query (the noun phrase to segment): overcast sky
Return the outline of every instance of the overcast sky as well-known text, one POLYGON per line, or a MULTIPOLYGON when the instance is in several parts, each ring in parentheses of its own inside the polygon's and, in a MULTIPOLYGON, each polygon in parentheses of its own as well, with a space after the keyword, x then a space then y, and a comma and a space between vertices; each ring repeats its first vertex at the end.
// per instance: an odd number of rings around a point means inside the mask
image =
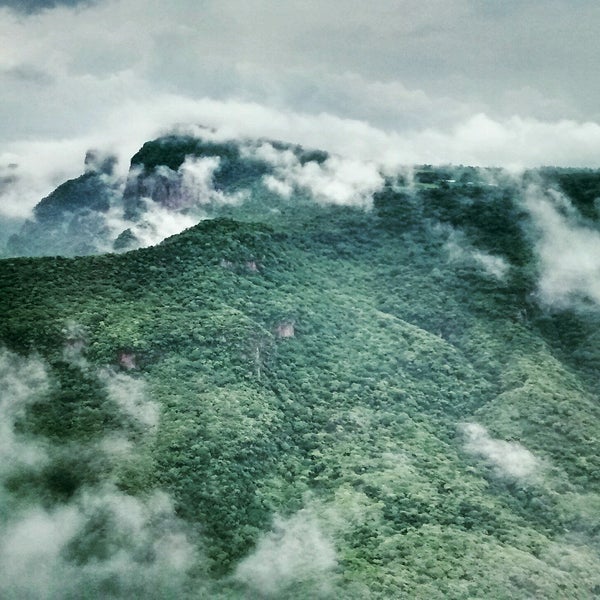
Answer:
POLYGON ((4 191, 4 213, 24 211, 36 195, 62 178, 81 172, 85 150, 92 146, 113 149, 125 161, 144 140, 175 123, 193 122, 214 126, 233 134, 271 136, 387 163, 467 163, 519 167, 543 164, 600 166, 600 81, 596 65, 600 52, 600 2, 589 0, 290 0, 85 0, 0 0, 0 192, 4 191))

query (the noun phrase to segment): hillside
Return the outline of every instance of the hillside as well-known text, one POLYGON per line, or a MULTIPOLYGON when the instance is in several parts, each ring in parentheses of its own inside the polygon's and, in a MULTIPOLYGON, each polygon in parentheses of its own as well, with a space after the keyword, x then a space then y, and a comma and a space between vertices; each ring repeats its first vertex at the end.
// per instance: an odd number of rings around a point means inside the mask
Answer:
POLYGON ((130 174, 106 206, 97 194, 94 211, 107 213, 119 205, 122 249, 140 244, 140 225, 154 211, 202 221, 156 245, 122 253, 78 257, 11 258, 0 261, 0 381, 0 595, 4 598, 146 597, 151 598, 591 598, 600 594, 600 403, 600 321, 597 254, 600 244, 596 172, 549 170, 527 173, 520 181, 494 170, 424 166, 394 177, 369 171, 343 189, 336 159, 294 147, 254 144, 252 153, 237 146, 170 138, 146 144, 132 160, 130 174))

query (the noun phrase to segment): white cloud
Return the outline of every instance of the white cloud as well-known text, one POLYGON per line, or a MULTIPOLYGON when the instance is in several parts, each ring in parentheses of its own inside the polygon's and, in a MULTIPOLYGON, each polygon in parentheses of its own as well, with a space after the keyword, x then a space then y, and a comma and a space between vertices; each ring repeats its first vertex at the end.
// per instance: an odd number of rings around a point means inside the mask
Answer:
POLYGON ((266 161, 274 167, 274 175, 269 175, 264 178, 266 187, 288 199, 294 189, 307 190, 319 203, 353 206, 370 209, 373 194, 383 186, 384 180, 377 165, 372 162, 336 156, 331 156, 321 163, 313 160, 303 164, 291 150, 277 150, 270 143, 265 143, 256 148, 247 150, 248 153, 266 161))
POLYGON ((158 405, 154 402, 148 399, 144 380, 134 378, 123 373, 118 373, 107 369, 100 372, 100 378, 106 386, 109 398, 115 402, 121 409, 126 414, 133 418, 139 423, 147 427, 152 428, 158 425, 160 413, 158 405))
POLYGON ((87 361, 85 357, 85 352, 87 344, 87 337, 85 329, 79 324, 73 321, 68 321, 62 331, 64 338, 63 355, 63 359, 68 362, 81 368, 87 367, 87 361))
POLYGON ((208 217, 208 211, 216 206, 241 204, 245 199, 245 194, 242 190, 229 194, 214 188, 213 178, 220 165, 220 157, 208 157, 200 158, 188 156, 176 172, 162 164, 149 174, 144 174, 138 169, 132 169, 129 175, 129 180, 143 179, 145 187, 163 188, 156 198, 145 197, 141 198, 142 209, 135 220, 125 219, 124 206, 117 204, 105 215, 107 227, 112 232, 107 244, 99 248, 100 251, 112 251, 112 240, 128 228, 136 239, 134 247, 147 247, 157 244, 166 238, 179 233, 208 217))
POLYGON ((468 243, 464 236, 457 231, 451 229, 448 240, 445 245, 450 261, 457 263, 463 263, 475 265, 483 269, 486 274, 500 281, 504 280, 510 268, 509 263, 502 257, 494 255, 488 253, 477 249, 468 243))
POLYGON ((178 123, 197 123, 216 128, 221 139, 246 137, 278 139, 336 153, 341 158, 317 169, 314 165, 292 173, 301 185, 314 186, 319 193, 348 201, 364 181, 371 186, 377 186, 377 168, 393 170, 404 164, 446 163, 501 166, 516 169, 543 164, 598 166, 600 162, 600 124, 570 121, 544 122, 528 118, 497 119, 481 114, 461 120, 453 126, 406 131, 382 130, 364 121, 342 118, 326 113, 313 114, 237 100, 195 99, 160 93, 150 100, 126 101, 113 106, 104 117, 99 119, 97 130, 64 139, 5 143, 5 151, 0 157, 0 165, 16 164, 15 181, 3 189, 0 215, 25 216, 38 201, 61 182, 82 172, 85 153, 91 147, 114 152, 120 157, 116 173, 123 177, 130 158, 143 143, 178 123), (339 176, 351 177, 349 185, 340 184, 339 176))
POLYGON ((528 480, 536 477, 542 468, 541 462, 528 450, 517 442, 509 442, 491 437, 485 427, 476 423, 464 423, 460 428, 465 436, 465 448, 467 452, 481 457, 502 476, 522 480, 528 480))
POLYGON ((532 186, 527 189, 525 196, 525 205, 529 210, 539 234, 536 245, 540 263, 539 295, 542 302, 552 307, 562 308, 577 305, 584 298, 600 305, 600 231, 583 222, 576 210, 565 196, 555 191, 543 191, 539 186, 532 186))
MULTIPOLYGON (((148 198, 142 198, 143 212, 137 221, 130 221, 124 218, 123 207, 116 207, 106 215, 106 221, 109 228, 112 232, 111 241, 126 229, 130 230, 136 240, 133 246, 138 249, 158 244, 166 238, 179 233, 186 229, 195 225, 206 216, 201 211, 185 212, 174 210, 148 198)), ((99 247, 100 251, 112 251, 112 242, 104 247, 99 247)))
MULTIPOLYGON (((563 2, 553 3, 553 11, 533 2, 519 3, 519 8, 490 10, 468 0, 429 3, 383 0, 375 5, 307 2, 282 6, 268 0, 246 4, 236 0, 196 2, 185 0, 157 5, 137 0, 103 0, 71 8, 63 6, 24 18, 0 7, 0 36, 4 42, 0 61, 0 143, 0 170, 16 162, 15 181, 1 190, 0 215, 25 217, 36 203, 61 182, 80 173, 86 149, 94 147, 118 152, 120 176, 124 176, 131 155, 145 142, 176 123, 198 123, 218 127, 225 135, 276 138, 334 152, 346 159, 369 161, 386 166, 415 163, 457 163, 520 168, 544 164, 600 166, 600 114, 596 100, 600 91, 597 78, 589 77, 597 52, 598 5, 580 1, 576 12, 563 2)), ((329 196, 349 198, 351 190, 327 183, 329 196)), ((284 183, 276 188, 287 194, 284 183)))
MULTIPOLYGON (((135 497, 116 489, 105 472, 103 481, 91 487, 82 488, 66 503, 49 505, 32 497, 26 501, 5 487, 5 476, 23 467, 46 466, 57 447, 15 433, 15 421, 24 415, 26 407, 46 392, 49 384, 46 369, 42 361, 34 357, 24 358, 5 350, 0 350, 0 514, 0 598, 44 598, 59 600, 68 597, 184 597, 188 571, 198 560, 198 552, 188 538, 184 524, 176 517, 171 497, 159 490, 151 490, 142 497, 135 497)), ((149 428, 158 423, 158 407, 147 399, 143 383, 128 376, 105 371, 99 375, 106 385, 110 397, 127 413, 149 428)), ((108 456, 118 470, 120 460, 130 461, 136 451, 132 442, 115 433, 105 437, 95 448, 108 456)), ((79 340, 83 331, 74 324, 68 324, 64 333, 79 340)), ((21 473, 30 474, 26 467, 21 473)))
POLYGON ((214 188, 213 179, 215 172, 220 168, 220 157, 211 157, 199 158, 192 156, 188 156, 178 170, 181 180, 181 192, 184 198, 184 205, 195 207, 229 205, 239 205, 245 198, 244 192, 239 191, 232 194, 227 194, 214 188))
POLYGON ((265 535, 259 540, 253 553, 241 561, 235 572, 234 579, 244 583, 260 594, 275 596, 292 584, 304 582, 326 585, 327 576, 336 566, 336 553, 332 541, 325 535, 317 518, 309 509, 304 509, 286 519, 279 517, 275 518, 272 531, 265 535))
POLYGON ((0 526, 0 592, 3 598, 50 598, 81 597, 106 593, 115 598, 125 598, 149 594, 164 597, 182 592, 182 585, 187 571, 194 563, 196 552, 183 532, 182 524, 176 519, 170 498, 161 492, 155 492, 144 500, 130 496, 109 487, 87 490, 68 504, 49 510, 36 507, 17 515, 12 515, 8 522, 0 526))

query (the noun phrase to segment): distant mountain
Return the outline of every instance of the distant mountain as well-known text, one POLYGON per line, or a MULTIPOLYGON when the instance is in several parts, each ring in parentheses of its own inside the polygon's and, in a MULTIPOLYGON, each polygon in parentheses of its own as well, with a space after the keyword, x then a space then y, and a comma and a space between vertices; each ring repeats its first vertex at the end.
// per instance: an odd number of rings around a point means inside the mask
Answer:
POLYGON ((214 142, 184 135, 169 135, 147 143, 132 157, 129 174, 124 182, 114 175, 115 158, 98 155, 91 151, 86 158, 86 173, 62 184, 34 208, 33 215, 7 243, 8 256, 75 256, 127 250, 156 243, 165 237, 205 218, 213 218, 228 214, 228 207, 249 199, 243 210, 265 210, 266 196, 273 195, 263 183, 263 178, 273 173, 275 166, 253 151, 264 144, 283 153, 290 153, 301 165, 311 161, 318 165, 327 159, 327 154, 319 151, 306 151, 299 147, 275 142, 245 141, 214 142), (163 226, 173 216, 175 231, 163 226))
MULTIPOLYGON (((192 225, 152 246, 127 252, 74 258, 11 258, 0 261, 0 458, 0 591, 1 597, 310 598, 592 598, 600 594, 600 403, 600 292, 598 288, 600 238, 596 172, 545 169, 516 178, 494 169, 422 166, 383 176, 376 167, 268 141, 218 142, 170 136, 147 143, 132 159, 127 182, 116 182, 109 168, 96 168, 60 187, 36 208, 37 237, 64 230, 71 252, 76 252, 77 218, 90 223, 87 237, 126 248, 159 239, 169 226, 192 225)), ((25 229, 19 236, 25 247, 33 241, 25 229)))

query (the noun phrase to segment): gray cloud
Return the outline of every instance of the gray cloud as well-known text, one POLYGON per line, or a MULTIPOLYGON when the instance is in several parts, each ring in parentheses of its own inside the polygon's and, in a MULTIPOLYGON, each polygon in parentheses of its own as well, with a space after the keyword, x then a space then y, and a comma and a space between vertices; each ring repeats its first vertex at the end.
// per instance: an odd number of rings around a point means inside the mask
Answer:
POLYGON ((599 166, 600 114, 596 100, 600 92, 600 79, 588 76, 596 62, 600 7, 594 2, 557 0, 543 5, 532 0, 499 6, 467 0, 423 2, 382 0, 374 4, 308 1, 299 5, 262 0, 248 4, 237 0, 195 2, 187 0, 151 5, 141 0, 112 0, 69 7, 74 2, 62 2, 59 9, 42 11, 27 19, 1 8, 0 31, 5 42, 0 60, 0 82, 3 92, 0 104, 0 165, 19 163, 18 179, 2 191, 1 213, 23 217, 34 203, 64 179, 77 174, 84 152, 91 147, 118 151, 122 170, 138 146, 173 123, 201 123, 245 135, 280 138, 379 163, 470 163, 518 168, 543 164, 599 166))
POLYGON ((21 64, 8 69, 0 73, 0 76, 5 76, 12 79, 18 83, 44 85, 48 85, 53 82, 53 78, 46 72, 31 65, 21 64))
POLYGON ((4 6, 12 9, 18 12, 29 14, 37 13, 44 10, 54 8, 58 6, 73 7, 82 4, 89 4, 95 0, 0 0, 0 7, 4 6))

